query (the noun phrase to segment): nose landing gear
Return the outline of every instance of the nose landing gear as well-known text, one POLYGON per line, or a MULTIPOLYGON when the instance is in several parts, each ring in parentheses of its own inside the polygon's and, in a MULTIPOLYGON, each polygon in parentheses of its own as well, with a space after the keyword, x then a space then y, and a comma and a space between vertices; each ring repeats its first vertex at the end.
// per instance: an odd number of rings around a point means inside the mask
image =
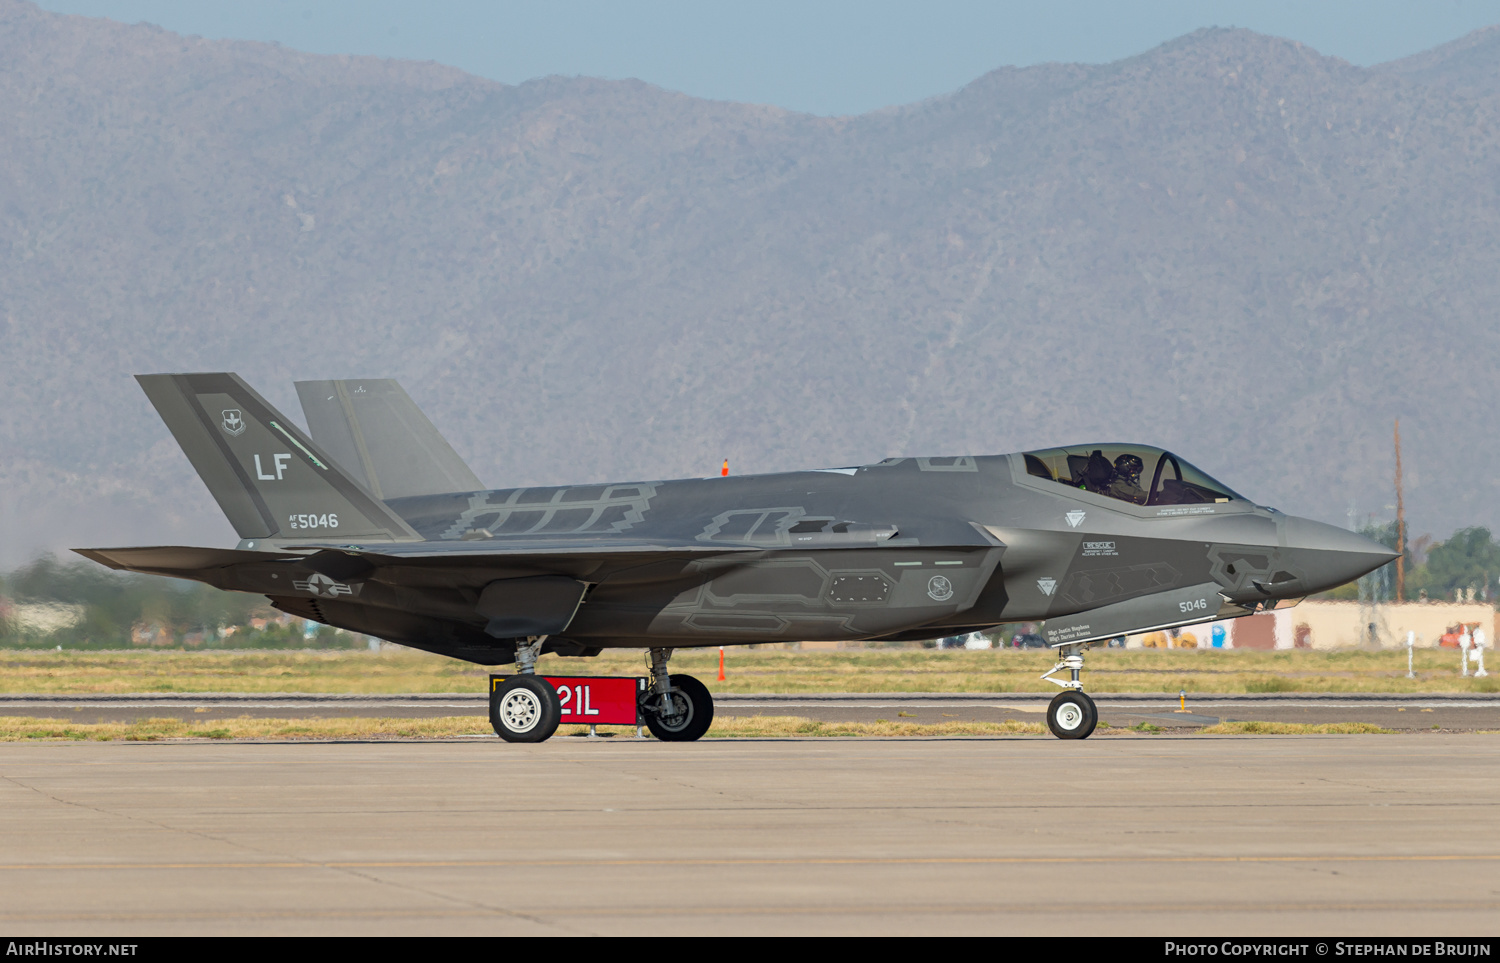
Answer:
POLYGON ((1089 643, 1072 643, 1059 646, 1059 660, 1055 666, 1040 678, 1058 685, 1065 690, 1057 695, 1048 706, 1047 715, 1048 728, 1054 736, 1064 739, 1086 739, 1097 727, 1098 715, 1094 701, 1083 692, 1079 677, 1083 664, 1083 652, 1089 647, 1089 643), (1053 675, 1067 669, 1071 676, 1070 680, 1053 679, 1053 675))

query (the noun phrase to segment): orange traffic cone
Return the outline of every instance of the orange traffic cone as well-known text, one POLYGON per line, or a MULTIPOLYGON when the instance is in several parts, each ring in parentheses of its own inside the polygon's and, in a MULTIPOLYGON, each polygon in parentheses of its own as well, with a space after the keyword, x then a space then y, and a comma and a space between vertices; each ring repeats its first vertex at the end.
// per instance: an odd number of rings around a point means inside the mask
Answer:
POLYGON ((719 650, 720 659, 719 660, 719 668, 717 681, 726 681, 724 662, 724 647, 720 645, 719 650))

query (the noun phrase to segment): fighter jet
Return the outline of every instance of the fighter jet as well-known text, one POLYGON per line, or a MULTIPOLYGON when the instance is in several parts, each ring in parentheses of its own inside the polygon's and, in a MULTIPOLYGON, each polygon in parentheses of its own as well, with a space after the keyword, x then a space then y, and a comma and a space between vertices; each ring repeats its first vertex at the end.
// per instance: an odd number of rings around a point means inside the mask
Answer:
POLYGON ((534 671, 539 654, 590 657, 611 646, 648 649, 651 669, 638 706, 652 733, 664 740, 697 740, 710 726, 714 705, 705 685, 667 670, 677 648, 810 640, 899 641, 958 635, 1014 622, 1044 622, 1043 636, 1059 657, 1046 678, 1062 688, 1047 710, 1048 728, 1061 739, 1087 738, 1098 718, 1079 676, 1089 644, 1121 635, 1252 614, 1346 583, 1392 560, 1396 553, 1357 534, 1255 504, 1170 451, 1137 444, 1091 444, 1001 455, 891 458, 868 465, 775 474, 487 490, 398 385, 390 380, 301 382, 297 387, 309 428, 306 433, 233 373, 138 375, 138 381, 241 538, 235 549, 172 546, 76 550, 111 568, 196 580, 227 590, 263 594, 284 613, 482 665, 515 664, 516 670, 491 696, 491 717, 498 735, 509 741, 540 742, 555 732, 561 713, 558 692, 534 671))

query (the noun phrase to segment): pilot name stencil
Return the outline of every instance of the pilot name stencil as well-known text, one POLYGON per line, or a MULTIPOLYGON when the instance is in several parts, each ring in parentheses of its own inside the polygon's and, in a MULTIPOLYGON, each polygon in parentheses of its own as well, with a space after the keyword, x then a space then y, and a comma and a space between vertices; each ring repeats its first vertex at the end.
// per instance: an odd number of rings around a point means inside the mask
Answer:
POLYGON ((1077 624, 1053 630, 1044 630, 1047 641, 1051 644, 1065 643, 1072 640, 1089 636, 1092 632, 1091 624, 1077 624))

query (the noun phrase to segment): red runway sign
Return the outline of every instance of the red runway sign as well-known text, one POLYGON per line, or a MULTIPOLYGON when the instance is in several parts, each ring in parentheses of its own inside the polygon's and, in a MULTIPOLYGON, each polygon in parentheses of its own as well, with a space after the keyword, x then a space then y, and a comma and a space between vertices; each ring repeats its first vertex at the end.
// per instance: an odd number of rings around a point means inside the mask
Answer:
MULTIPOLYGON (((561 705, 561 723, 567 724, 614 725, 642 725, 638 715, 638 695, 645 690, 646 680, 642 677, 563 677, 543 676, 557 691, 561 705)), ((491 693, 501 683, 512 676, 491 675, 491 693)))

